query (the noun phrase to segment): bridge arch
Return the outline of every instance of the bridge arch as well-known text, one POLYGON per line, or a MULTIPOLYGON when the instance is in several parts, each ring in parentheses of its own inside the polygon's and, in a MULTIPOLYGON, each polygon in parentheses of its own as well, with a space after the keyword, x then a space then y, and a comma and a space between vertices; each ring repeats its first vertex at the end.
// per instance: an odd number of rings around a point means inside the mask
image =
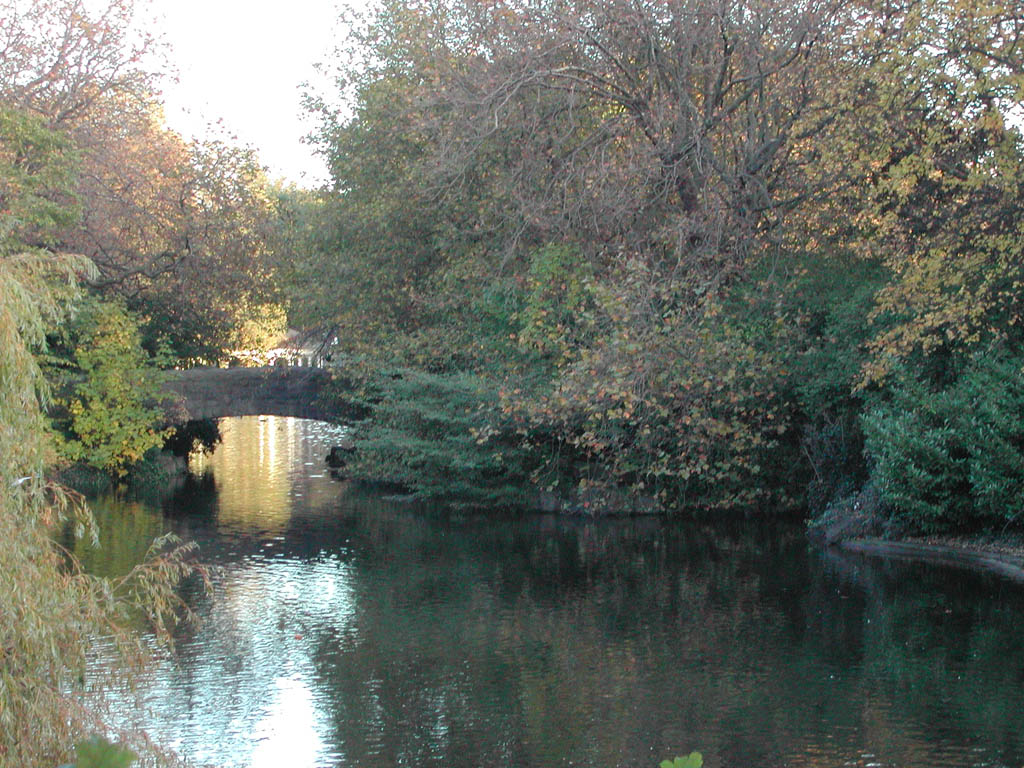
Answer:
POLYGON ((177 396, 169 415, 174 423, 183 423, 192 420, 254 415, 269 415, 335 421, 339 420, 338 415, 320 405, 318 399, 324 385, 331 380, 331 373, 327 369, 277 366, 257 368, 196 368, 172 372, 164 390, 177 396))

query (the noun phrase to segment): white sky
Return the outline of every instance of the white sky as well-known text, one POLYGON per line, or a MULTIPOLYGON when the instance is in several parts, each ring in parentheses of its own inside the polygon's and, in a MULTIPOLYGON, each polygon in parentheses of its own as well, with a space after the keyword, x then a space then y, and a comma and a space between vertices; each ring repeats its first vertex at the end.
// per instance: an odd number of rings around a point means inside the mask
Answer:
POLYGON ((166 82, 163 89, 169 127, 190 138, 207 136, 207 126, 221 120, 227 134, 256 149, 271 178, 282 178, 306 187, 316 187, 327 179, 326 166, 301 139, 314 125, 301 108, 301 82, 314 79, 313 63, 328 60, 337 32, 336 0, 152 0, 151 13, 157 17, 160 32, 171 47, 171 59, 178 72, 178 83, 166 82))

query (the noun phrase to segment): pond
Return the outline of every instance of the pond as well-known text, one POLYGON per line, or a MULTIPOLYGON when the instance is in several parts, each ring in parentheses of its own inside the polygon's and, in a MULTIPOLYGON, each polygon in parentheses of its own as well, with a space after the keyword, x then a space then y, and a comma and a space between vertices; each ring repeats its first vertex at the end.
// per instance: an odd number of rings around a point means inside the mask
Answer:
POLYGON ((212 595, 193 598, 201 620, 142 681, 143 724, 154 739, 200 765, 310 767, 648 766, 699 749, 710 768, 885 766, 916 768, 1024 765, 1024 589, 996 576, 838 554, 809 544, 800 525, 734 521, 715 524, 654 519, 590 520, 535 516, 509 519, 417 508, 348 486, 330 476, 322 461, 339 428, 305 420, 254 417, 224 420, 225 441, 211 457, 193 459, 194 476, 156 505, 104 498, 95 503, 102 530, 102 550, 78 549, 89 569, 112 576, 132 567, 154 536, 169 530, 200 544, 203 560, 216 567, 212 595))

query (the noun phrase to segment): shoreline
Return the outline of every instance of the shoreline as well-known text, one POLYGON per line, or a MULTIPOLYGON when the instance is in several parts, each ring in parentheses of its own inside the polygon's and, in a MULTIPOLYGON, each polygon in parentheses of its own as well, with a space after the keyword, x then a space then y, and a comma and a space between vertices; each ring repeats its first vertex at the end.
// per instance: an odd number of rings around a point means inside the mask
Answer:
POLYGON ((1024 549, 1018 546, 995 545, 952 539, 936 541, 911 539, 899 540, 889 540, 873 537, 857 537, 836 542, 832 545, 844 550, 874 557, 886 557, 907 560, 917 560, 973 570, 980 570, 994 573, 1024 585, 1024 549))

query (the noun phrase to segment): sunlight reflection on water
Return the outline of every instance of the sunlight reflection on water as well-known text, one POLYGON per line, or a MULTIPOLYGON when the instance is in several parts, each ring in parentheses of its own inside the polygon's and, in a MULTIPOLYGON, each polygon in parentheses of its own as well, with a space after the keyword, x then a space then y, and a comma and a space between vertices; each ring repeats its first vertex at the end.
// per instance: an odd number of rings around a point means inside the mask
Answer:
POLYGON ((324 456, 345 430, 321 423, 270 417, 225 420, 225 443, 211 456, 193 458, 193 475, 158 505, 108 498, 97 501, 104 548, 79 552, 88 569, 112 575, 128 570, 155 535, 171 530, 202 545, 202 559, 216 568, 212 597, 185 591, 203 623, 181 634, 176 649, 139 684, 147 708, 140 720, 153 738, 201 765, 367 768, 432 765, 442 768, 585 766, 656 766, 663 758, 700 749, 709 768, 830 768, 877 765, 893 768, 1017 768, 1024 763, 1024 640, 1024 591, 998 579, 856 557, 809 547, 801 527, 740 521, 711 524, 644 519, 595 521, 534 516, 504 518, 413 509, 350 488, 325 469, 324 456))

